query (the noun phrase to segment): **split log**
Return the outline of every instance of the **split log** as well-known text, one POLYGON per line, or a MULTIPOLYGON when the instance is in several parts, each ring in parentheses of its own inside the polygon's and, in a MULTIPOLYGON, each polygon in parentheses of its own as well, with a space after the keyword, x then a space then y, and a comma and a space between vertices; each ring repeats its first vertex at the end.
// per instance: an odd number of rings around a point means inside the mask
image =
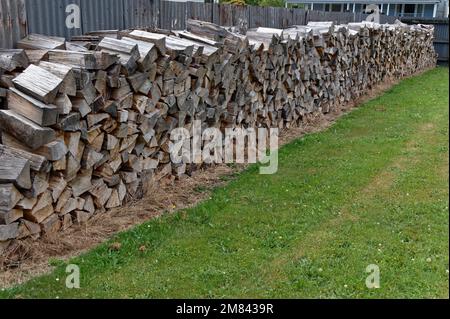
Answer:
POLYGON ((26 70, 17 77, 13 79, 14 86, 22 91, 47 104, 52 103, 55 99, 60 86, 62 84, 63 80, 44 69, 34 65, 30 65, 26 70))
POLYGON ((23 195, 17 190, 13 184, 0 184, 0 211, 6 212, 14 208, 19 201, 23 198, 23 195))
POLYGON ((17 42, 17 47, 20 49, 45 50, 60 49, 65 49, 65 39, 60 37, 55 37, 38 34, 29 34, 28 36, 21 40, 17 42))
POLYGON ((12 157, 22 158, 28 160, 30 163, 30 168, 35 171, 38 172, 43 171, 47 171, 49 163, 48 162, 44 157, 21 149, 12 147, 8 147, 5 145, 0 144, 0 154, 6 154, 12 157))
POLYGON ((1 225, 0 223, 0 242, 6 241, 10 239, 16 239, 19 233, 18 230, 19 223, 11 223, 13 224, 5 225, 1 225))
POLYGON ((38 66, 46 70, 63 80, 59 92, 71 96, 76 96, 76 81, 75 76, 72 70, 72 67, 63 64, 41 61, 38 66))
POLYGON ((32 185, 31 181, 30 170, 30 162, 26 159, 9 155, 0 151, 0 184, 12 183, 21 188, 26 189, 30 189, 32 185))
POLYGON ((29 66, 29 61, 27 56, 24 50, 18 49, 0 49, 0 69, 6 70, 8 72, 12 72, 19 68, 24 69, 29 66))
POLYGON ((49 126, 53 125, 57 123, 58 115, 58 108, 54 105, 49 104, 45 104, 38 100, 32 97, 27 95, 16 89, 10 88, 8 95, 8 105, 9 109, 21 115, 39 125, 44 126, 49 126))
POLYGON ((45 128, 40 126, 20 115, 11 110, 0 110, 0 122, 2 131, 8 132, 10 134, 18 140, 34 150, 56 139, 55 131, 49 128, 45 128))

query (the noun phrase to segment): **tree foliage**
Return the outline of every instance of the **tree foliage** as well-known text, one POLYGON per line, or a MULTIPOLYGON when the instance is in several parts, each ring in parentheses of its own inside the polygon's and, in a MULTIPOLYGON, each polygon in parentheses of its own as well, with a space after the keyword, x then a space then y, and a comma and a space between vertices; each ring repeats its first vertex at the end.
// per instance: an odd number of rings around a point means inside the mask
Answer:
POLYGON ((284 7, 285 5, 285 0, 223 0, 222 3, 232 4, 237 5, 247 5, 258 6, 279 7, 284 7))

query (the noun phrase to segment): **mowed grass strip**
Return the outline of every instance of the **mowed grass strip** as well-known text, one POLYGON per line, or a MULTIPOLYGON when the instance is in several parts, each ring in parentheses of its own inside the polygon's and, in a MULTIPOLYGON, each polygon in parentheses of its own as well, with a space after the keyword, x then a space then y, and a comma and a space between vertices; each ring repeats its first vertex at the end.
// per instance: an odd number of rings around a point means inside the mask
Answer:
POLYGON ((37 278, 23 285, 0 292, 2 298, 29 298, 34 297, 57 298, 223 298, 436 298, 448 298, 449 217, 448 212, 448 115, 448 68, 437 68, 419 76, 407 79, 384 94, 345 116, 324 132, 308 135, 283 147, 279 155, 279 172, 273 175, 259 175, 257 166, 251 167, 223 188, 216 189, 210 199, 194 208, 156 219, 123 233, 88 253, 74 259, 70 263, 79 265, 81 273, 81 289, 69 289, 65 287, 66 263, 61 262, 52 274, 37 278), (366 288, 366 267, 372 264, 380 268, 380 289, 366 288), (111 242, 120 242, 119 250, 110 249, 111 242))

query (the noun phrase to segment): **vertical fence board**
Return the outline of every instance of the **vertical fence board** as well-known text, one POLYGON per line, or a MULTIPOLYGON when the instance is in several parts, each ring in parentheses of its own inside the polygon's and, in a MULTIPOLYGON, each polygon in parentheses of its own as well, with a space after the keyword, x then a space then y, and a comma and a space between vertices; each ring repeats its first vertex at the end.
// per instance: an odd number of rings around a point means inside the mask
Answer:
POLYGON ((192 19, 204 21, 213 22, 213 8, 212 4, 208 3, 188 2, 187 1, 186 8, 187 12, 186 14, 186 18, 188 19, 192 19))
POLYGON ((301 9, 293 9, 293 18, 292 25, 305 25, 306 23, 306 16, 307 12, 305 10, 301 9))
POLYGON ((12 48, 18 40, 24 37, 27 33, 27 29, 26 6, 24 0, 0 0, 0 48, 12 48))
POLYGON ((254 28, 267 26, 266 21, 266 11, 264 7, 260 7, 253 6, 249 7, 249 18, 250 16, 249 26, 250 28, 254 28))
POLYGON ((215 3, 213 4, 212 5, 212 22, 216 24, 220 24, 220 5, 215 3))
POLYGON ((155 0, 123 0, 124 10, 124 28, 141 27, 154 27, 158 26, 159 14, 159 1, 155 0))

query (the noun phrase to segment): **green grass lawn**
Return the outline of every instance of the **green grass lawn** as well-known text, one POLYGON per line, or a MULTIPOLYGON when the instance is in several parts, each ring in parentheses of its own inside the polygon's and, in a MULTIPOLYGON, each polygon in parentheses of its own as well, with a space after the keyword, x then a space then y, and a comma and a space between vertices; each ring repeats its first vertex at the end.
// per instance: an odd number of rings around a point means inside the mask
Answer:
POLYGON ((225 186, 214 191, 211 199, 194 208, 153 220, 118 235, 110 241, 70 262, 81 266, 81 289, 65 288, 65 264, 61 263, 53 273, 0 293, 0 297, 95 298, 177 298, 201 297, 212 298, 405 298, 448 298, 449 276, 448 144, 449 90, 448 68, 438 68, 422 75, 405 80, 387 92, 340 119, 335 125, 323 132, 308 135, 281 148, 279 172, 273 175, 259 175, 256 166, 251 167, 225 186), (379 265, 381 277, 380 289, 367 289, 365 268, 371 264, 379 265), (121 242, 120 250, 110 250, 110 242, 121 242), (146 251, 138 249, 145 244, 146 251))

